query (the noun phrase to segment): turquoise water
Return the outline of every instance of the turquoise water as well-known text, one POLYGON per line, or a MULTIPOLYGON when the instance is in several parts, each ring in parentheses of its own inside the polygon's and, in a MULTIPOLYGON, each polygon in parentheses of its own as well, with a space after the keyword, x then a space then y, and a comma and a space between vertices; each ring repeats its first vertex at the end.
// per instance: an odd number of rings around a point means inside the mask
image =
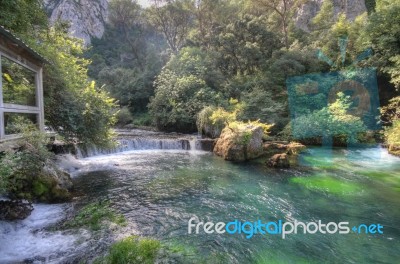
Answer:
POLYGON ((310 149, 299 157, 300 166, 293 169, 269 169, 259 161, 243 164, 230 163, 208 153, 181 151, 135 151, 86 159, 86 163, 98 169, 80 175, 75 180, 78 191, 86 194, 89 201, 107 198, 117 210, 136 226, 142 235, 158 238, 175 250, 172 259, 186 263, 388 263, 399 263, 400 255, 400 159, 389 155, 382 148, 339 150, 310 149), (301 221, 308 222, 320 220, 324 223, 345 221, 350 222, 350 227, 357 224, 383 224, 385 234, 305 234, 289 235, 285 240, 278 235, 257 235, 247 240, 244 234, 187 234, 188 221, 192 216, 202 221, 227 222, 237 219, 243 221, 301 221))

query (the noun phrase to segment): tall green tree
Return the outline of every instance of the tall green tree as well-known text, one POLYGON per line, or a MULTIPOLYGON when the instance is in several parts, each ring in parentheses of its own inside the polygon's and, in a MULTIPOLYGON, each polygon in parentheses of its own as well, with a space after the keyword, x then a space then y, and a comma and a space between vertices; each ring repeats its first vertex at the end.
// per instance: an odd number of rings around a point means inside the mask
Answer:
POLYGON ((192 12, 193 8, 193 1, 189 0, 153 0, 153 5, 147 10, 148 20, 157 30, 163 34, 167 42, 169 47, 173 53, 177 53, 180 48, 182 48, 185 43, 191 28, 193 24, 193 16, 192 12))

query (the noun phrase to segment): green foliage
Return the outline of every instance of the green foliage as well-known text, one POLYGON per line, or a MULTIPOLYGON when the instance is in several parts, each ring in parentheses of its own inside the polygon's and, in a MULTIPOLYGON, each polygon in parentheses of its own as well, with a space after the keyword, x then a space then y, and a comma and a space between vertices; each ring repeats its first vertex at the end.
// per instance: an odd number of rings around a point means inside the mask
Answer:
POLYGON ((369 45, 375 50, 375 55, 371 61, 373 65, 380 68, 380 70, 390 75, 392 83, 398 88, 400 87, 400 61, 399 57, 400 51, 400 25, 397 23, 393 23, 393 21, 400 21, 400 3, 395 0, 378 0, 376 3, 376 11, 370 15, 367 25, 360 38, 360 42, 364 43, 364 46, 369 45))
POLYGON ((218 35, 216 48, 218 57, 217 62, 218 67, 225 73, 230 75, 243 74, 251 74, 265 65, 267 61, 272 55, 273 51, 279 49, 282 45, 277 37, 274 33, 267 30, 265 23, 262 18, 256 17, 250 15, 246 15, 227 25, 223 31, 218 35))
POLYGON ((392 126, 386 128, 384 134, 385 134, 386 142, 391 145, 399 146, 400 144, 400 119, 396 119, 398 120, 393 121, 392 126))
POLYGON ((92 63, 89 67, 89 76, 95 79, 99 84, 104 85, 106 90, 109 91, 111 96, 117 99, 120 106, 128 106, 134 114, 145 112, 149 99, 154 93, 154 88, 153 83, 156 77, 160 72, 166 56, 162 53, 166 46, 165 40, 162 37, 149 23, 145 17, 145 12, 135 1, 125 0, 112 0, 109 6, 109 23, 105 25, 105 31, 101 39, 92 39, 92 48, 85 52, 85 56, 90 58, 92 63))
POLYGON ((1 25, 8 29, 18 33, 26 35, 30 34, 38 27, 46 27, 48 22, 46 14, 42 8, 42 1, 34 0, 16 0, 12 1, 6 0, 0 0, 0 17, 1 25))
POLYGON ((122 107, 118 112, 116 116, 117 120, 117 125, 122 126, 132 123, 133 119, 133 117, 128 107, 122 107))
POLYGON ((54 165, 51 160, 54 154, 50 153, 47 149, 48 138, 46 134, 39 131, 33 124, 17 123, 15 128, 21 133, 22 138, 18 140, 19 149, 15 151, 11 150, 7 151, 0 159, 0 188, 3 193, 7 194, 12 198, 18 198, 30 200, 48 200, 53 198, 56 191, 51 189, 57 184, 53 179, 48 177, 44 171, 45 166, 56 170, 54 165))
POLYGON ((221 107, 212 107, 208 106, 198 113, 196 122, 198 131, 203 135, 209 137, 214 138, 218 138, 223 128, 230 123, 236 121, 238 113, 242 110, 243 106, 242 104, 238 103, 238 101, 234 99, 231 99, 227 108, 233 111, 227 111, 221 107))
POLYGON ((94 231, 99 230, 106 225, 105 221, 113 222, 120 225, 125 225, 126 221, 123 215, 117 214, 110 206, 109 202, 96 202, 87 205, 80 209, 77 215, 72 219, 66 222, 65 225, 66 228, 79 228, 84 227, 94 231))
POLYGON ((22 66, 3 56, 1 58, 2 84, 3 102, 8 103, 33 106, 36 104, 36 98, 35 93, 36 89, 35 84, 35 73, 22 66))
POLYGON ((163 130, 172 130, 184 132, 192 132, 196 130, 196 116, 206 105, 215 105, 219 100, 218 92, 212 88, 214 84, 207 80, 207 55, 194 48, 184 48, 177 56, 173 56, 157 78, 155 83, 156 87, 156 94, 149 104, 150 112, 154 119, 157 128, 163 130))
POLYGON ((328 106, 321 109, 322 110, 317 110, 307 115, 303 115, 293 120, 291 125, 293 134, 296 138, 305 139, 323 137, 327 139, 335 137, 342 143, 357 143, 359 134, 367 131, 367 129, 360 118, 349 114, 348 113, 351 103, 348 96, 346 96, 342 93, 338 93, 338 97, 336 101, 328 106))
POLYGON ((130 236, 118 242, 114 243, 111 247, 109 251, 109 255, 103 258, 98 259, 93 263, 112 264, 150 264, 155 263, 158 254, 161 247, 161 243, 157 240, 145 238, 141 238, 134 236, 130 236))
POLYGON ((186 0, 176 0, 174 1, 154 1, 154 3, 151 7, 146 10, 147 19, 150 23, 153 26, 161 33, 163 34, 167 42, 170 49, 173 53, 177 53, 181 49, 185 43, 192 23, 192 10, 194 6, 194 1, 186 0))
POLYGON ((94 81, 88 82, 87 67, 89 61, 81 57, 83 50, 82 42, 77 39, 68 36, 63 30, 60 25, 41 33, 41 38, 44 42, 37 48, 53 63, 45 66, 44 71, 44 81, 45 113, 48 124, 52 127, 67 140, 73 140, 77 138, 82 142, 86 144, 94 144, 106 146, 110 143, 112 135, 110 128, 115 122, 114 112, 115 104, 113 100, 102 87, 97 87, 94 81))

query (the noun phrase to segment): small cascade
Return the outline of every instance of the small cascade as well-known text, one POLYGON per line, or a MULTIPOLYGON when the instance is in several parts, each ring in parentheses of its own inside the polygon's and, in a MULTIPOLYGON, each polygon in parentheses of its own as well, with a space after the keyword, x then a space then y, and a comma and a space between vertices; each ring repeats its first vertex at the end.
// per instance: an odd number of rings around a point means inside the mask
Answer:
POLYGON ((190 150, 193 151, 197 149, 196 142, 196 138, 193 137, 189 139, 190 150))
POLYGON ((77 158, 83 158, 90 157, 100 155, 104 155, 118 153, 126 151, 137 150, 196 150, 196 138, 158 138, 136 137, 138 138, 124 139, 119 139, 116 147, 109 149, 102 149, 95 146, 89 147, 77 147, 77 158))

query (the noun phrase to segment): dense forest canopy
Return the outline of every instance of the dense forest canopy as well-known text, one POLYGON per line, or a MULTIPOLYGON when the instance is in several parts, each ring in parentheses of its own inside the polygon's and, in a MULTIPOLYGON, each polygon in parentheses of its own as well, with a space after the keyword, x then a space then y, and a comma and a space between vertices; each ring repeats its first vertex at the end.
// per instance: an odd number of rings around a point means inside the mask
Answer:
MULTIPOLYGON (((207 107, 230 109, 230 100, 236 100, 242 105, 236 116, 240 121, 257 120, 274 125, 272 134, 290 136, 290 125, 287 83, 288 78, 308 74, 351 70, 362 67, 373 67, 377 69, 379 88, 384 123, 398 126, 398 99, 396 89, 400 89, 400 26, 400 3, 395 0, 366 1, 368 12, 351 20, 342 13, 335 13, 334 1, 324 1, 319 11, 308 25, 309 30, 302 30, 296 24, 297 11, 307 0, 278 0, 274 1, 256 0, 153 0, 146 9, 135 0, 110 0, 105 31, 101 39, 93 38, 90 46, 85 48, 79 40, 66 35, 68 24, 64 20, 49 24, 40 0, 18 0, 18 5, 12 5, 7 1, 1 1, 0 19, 3 25, 19 35, 53 63, 45 67, 46 120, 48 124, 68 138, 79 138, 97 144, 106 142, 110 135, 109 127, 117 121, 119 125, 153 125, 165 131, 193 132, 197 130, 196 121, 200 112, 207 107), (368 49, 373 51, 363 58, 357 57, 368 49)), ((304 104, 320 105, 318 110, 323 110, 322 98, 310 97, 304 104)))

